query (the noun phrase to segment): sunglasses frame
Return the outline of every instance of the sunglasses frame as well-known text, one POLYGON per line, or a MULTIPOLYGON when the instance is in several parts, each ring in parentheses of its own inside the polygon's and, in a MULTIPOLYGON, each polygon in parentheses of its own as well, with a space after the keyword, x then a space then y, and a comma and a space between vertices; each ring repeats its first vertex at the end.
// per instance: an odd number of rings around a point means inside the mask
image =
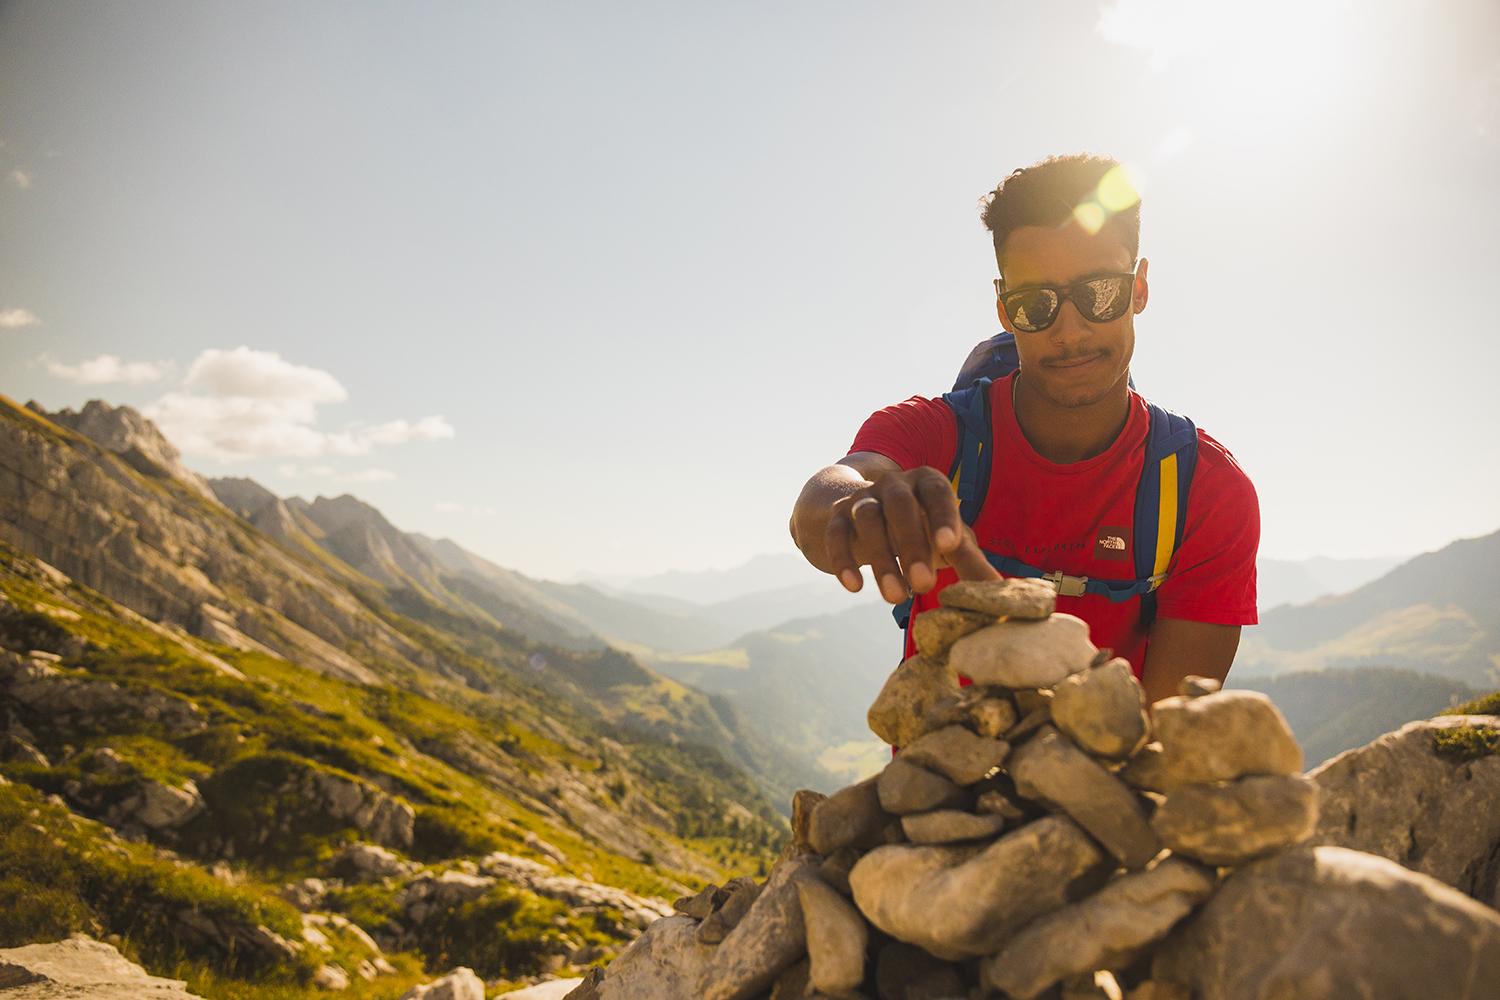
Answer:
POLYGON ((1134 271, 1124 272, 1100 272, 1082 277, 1067 285, 1037 284, 1022 286, 1012 289, 1004 289, 1004 277, 994 279, 994 285, 999 303, 1012 324, 1022 333, 1041 333, 1053 326, 1060 315, 1063 302, 1070 300, 1089 323, 1111 322, 1123 316, 1133 303, 1133 289, 1136 276, 1134 271), (1075 295, 1075 291, 1087 283, 1106 278, 1128 278, 1131 282, 1130 290, 1132 294, 1127 297, 1125 307, 1116 315, 1107 319, 1092 317, 1075 295), (1020 294, 1038 290, 1050 290, 1058 295, 1058 304, 1047 323, 1032 330, 1021 329, 1007 304, 1007 299, 1020 294))

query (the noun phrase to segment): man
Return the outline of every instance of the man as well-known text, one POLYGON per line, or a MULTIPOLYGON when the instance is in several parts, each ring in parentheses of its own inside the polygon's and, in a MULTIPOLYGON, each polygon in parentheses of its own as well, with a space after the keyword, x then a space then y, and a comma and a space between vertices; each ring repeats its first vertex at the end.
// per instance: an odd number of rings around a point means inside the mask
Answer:
MULTIPOLYGON (((1122 172, 1112 159, 1070 155, 1015 171, 986 200, 982 218, 992 238, 1000 277, 996 282, 999 321, 1014 336, 1020 369, 985 389, 992 425, 988 490, 972 527, 964 523, 950 477, 963 424, 944 400, 916 397, 874 413, 861 427, 847 456, 811 477, 796 502, 790 525, 793 539, 814 567, 837 576, 850 592, 861 589, 860 566, 870 566, 884 599, 895 605, 912 596, 914 615, 936 606, 937 593, 954 579, 995 579, 1000 558, 1077 581, 1131 579, 1137 545, 1155 546, 1156 540, 1132 538, 1138 488, 1147 463, 1145 442, 1158 417, 1129 383, 1135 318, 1148 304, 1148 260, 1139 257, 1139 200, 1120 197, 1122 172)), ((1129 660, 1151 702, 1172 695, 1186 674, 1225 678, 1236 652, 1241 626, 1256 623, 1255 579, 1260 516, 1254 489, 1227 449, 1200 431, 1178 544, 1165 543, 1169 561, 1148 584, 1151 592, 1117 600, 1101 593, 1059 594, 1057 607, 1089 622, 1092 640, 1129 660)))

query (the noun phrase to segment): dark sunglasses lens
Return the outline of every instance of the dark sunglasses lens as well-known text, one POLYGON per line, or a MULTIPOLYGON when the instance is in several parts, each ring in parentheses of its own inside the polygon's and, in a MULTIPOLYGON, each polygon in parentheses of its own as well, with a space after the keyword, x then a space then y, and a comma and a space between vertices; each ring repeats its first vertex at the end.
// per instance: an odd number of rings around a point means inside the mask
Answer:
POLYGON ((1026 332, 1034 332, 1046 328, 1054 319, 1059 306, 1059 297, 1055 291, 1043 288, 1018 292, 1005 299, 1006 310, 1013 324, 1020 330, 1026 332))
POLYGON ((1076 294, 1075 302, 1090 322, 1105 322, 1113 320, 1124 314, 1130 303, 1129 291, 1133 279, 1126 277, 1110 277, 1091 280, 1083 283, 1076 294))

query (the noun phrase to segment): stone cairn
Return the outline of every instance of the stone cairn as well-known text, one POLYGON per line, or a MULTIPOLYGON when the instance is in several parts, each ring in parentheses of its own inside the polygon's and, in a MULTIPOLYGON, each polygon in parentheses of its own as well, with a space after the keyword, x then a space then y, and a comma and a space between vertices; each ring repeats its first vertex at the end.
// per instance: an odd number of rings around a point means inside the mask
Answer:
POLYGON ((1169 931, 1213 897, 1235 866, 1273 854, 1288 863, 1317 824, 1317 786, 1301 775, 1302 753, 1283 717, 1266 696, 1250 691, 1220 691, 1217 681, 1191 676, 1148 716, 1142 691, 1127 662, 1092 646, 1083 620, 1055 612, 1055 590, 1043 581, 1011 580, 951 584, 913 626, 918 654, 896 668, 868 713, 872 730, 898 750, 881 774, 827 796, 803 790, 793 798, 792 841, 764 883, 741 877, 684 899, 607 969, 596 969, 570 996, 574 1000, 879 998, 883 1000, 946 1000, 954 998, 1189 1000, 1194 991, 1151 974, 1170 950, 1169 931))

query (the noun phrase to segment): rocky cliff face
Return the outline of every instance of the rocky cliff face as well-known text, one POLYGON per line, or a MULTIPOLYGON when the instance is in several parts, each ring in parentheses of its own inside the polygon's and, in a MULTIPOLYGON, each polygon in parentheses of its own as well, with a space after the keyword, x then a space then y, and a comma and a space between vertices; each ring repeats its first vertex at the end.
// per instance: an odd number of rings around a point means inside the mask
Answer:
POLYGON ((31 553, 150 620, 233 646, 257 645, 338 676, 366 683, 376 680, 377 671, 347 650, 368 650, 367 660, 428 661, 418 646, 369 611, 323 567, 273 543, 231 516, 206 486, 175 475, 154 478, 126 460, 135 452, 177 461, 130 419, 105 420, 105 408, 89 405, 75 422, 128 449, 124 454, 0 398, 0 540, 31 553))

